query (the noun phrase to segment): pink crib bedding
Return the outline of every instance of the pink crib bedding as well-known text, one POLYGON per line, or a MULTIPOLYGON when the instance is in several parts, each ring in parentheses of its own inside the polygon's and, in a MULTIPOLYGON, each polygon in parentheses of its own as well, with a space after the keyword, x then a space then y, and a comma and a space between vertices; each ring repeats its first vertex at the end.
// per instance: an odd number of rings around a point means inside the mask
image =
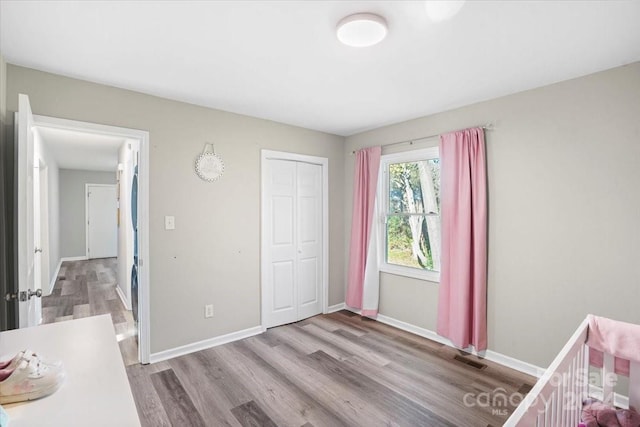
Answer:
POLYGON ((614 369, 617 374, 628 376, 630 369, 630 360, 640 362, 640 325, 636 325, 609 319, 592 315, 588 315, 589 329, 587 343, 590 352, 589 359, 591 365, 601 368, 603 365, 603 352, 615 356, 615 365, 614 369))

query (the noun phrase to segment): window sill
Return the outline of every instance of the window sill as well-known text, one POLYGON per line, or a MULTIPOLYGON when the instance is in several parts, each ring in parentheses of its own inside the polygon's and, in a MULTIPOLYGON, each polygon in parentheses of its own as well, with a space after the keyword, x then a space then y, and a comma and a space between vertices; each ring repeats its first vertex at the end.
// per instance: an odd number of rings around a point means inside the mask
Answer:
POLYGON ((409 267, 405 267, 387 264, 382 264, 378 270, 382 272, 400 276, 408 277, 431 282, 436 283, 440 283, 440 273, 432 271, 425 271, 414 268, 409 267))

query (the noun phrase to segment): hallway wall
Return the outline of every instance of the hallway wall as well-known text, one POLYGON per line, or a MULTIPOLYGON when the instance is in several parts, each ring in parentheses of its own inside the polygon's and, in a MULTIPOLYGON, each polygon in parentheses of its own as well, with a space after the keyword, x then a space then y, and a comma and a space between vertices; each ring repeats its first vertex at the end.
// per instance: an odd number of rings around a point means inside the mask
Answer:
POLYGON ((60 169, 60 253, 62 258, 86 256, 85 191, 85 184, 116 184, 116 172, 102 172, 64 169, 60 169))

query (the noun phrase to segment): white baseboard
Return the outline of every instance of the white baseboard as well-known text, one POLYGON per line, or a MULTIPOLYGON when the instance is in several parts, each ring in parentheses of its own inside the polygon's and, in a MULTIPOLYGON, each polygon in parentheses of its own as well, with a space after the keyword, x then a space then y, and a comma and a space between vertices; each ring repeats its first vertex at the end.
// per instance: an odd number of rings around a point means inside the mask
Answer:
MULTIPOLYGON (((629 408, 629 397, 618 393, 613 393, 613 403, 616 407, 623 408, 629 408)), ((593 397, 603 402, 604 396, 603 388, 589 383, 588 397, 593 397)))
POLYGON ((246 338, 257 335, 263 332, 263 330, 261 326, 254 327, 224 335, 201 341, 151 354, 150 357, 150 363, 154 363, 177 357, 195 352, 246 338))
MULTIPOLYGON (((478 352, 471 348, 462 350, 477 356, 504 366, 538 378, 547 370, 526 362, 489 350, 478 352)), ((379 313, 375 319, 380 322, 397 328, 451 347, 456 348, 450 340, 441 336, 434 332, 425 328, 420 327, 380 314, 379 313)), ((359 310, 348 307, 346 309, 359 314, 359 310)))
POLYGON ((121 300, 123 304, 128 311, 131 311, 132 309, 131 302, 127 300, 123 292, 117 284, 115 288, 117 294, 121 300))
POLYGON ((474 352, 478 356, 506 367, 516 370, 539 379, 545 373, 546 369, 512 357, 491 350, 487 350, 478 354, 474 352))
POLYGON ((333 305, 328 307, 326 313, 331 313, 346 309, 345 308, 345 303, 338 303, 340 304, 333 305))
POLYGON ((77 261, 88 260, 88 257, 86 256, 76 256, 74 257, 63 257, 61 258, 61 262, 68 261, 77 261))

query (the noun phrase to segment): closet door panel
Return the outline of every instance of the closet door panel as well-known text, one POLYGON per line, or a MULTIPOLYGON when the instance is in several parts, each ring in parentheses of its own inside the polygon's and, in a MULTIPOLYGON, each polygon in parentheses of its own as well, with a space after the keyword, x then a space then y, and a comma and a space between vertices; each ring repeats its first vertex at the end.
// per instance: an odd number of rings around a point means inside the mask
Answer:
MULTIPOLYGON (((317 280, 318 274, 318 267, 317 260, 314 256, 313 258, 301 259, 298 264, 299 282, 306 285, 300 287, 299 293, 300 305, 304 307, 315 304, 318 300, 318 292, 317 294, 318 286, 317 280)), ((301 316, 300 320, 307 317, 301 316)))
POLYGON ((291 261, 284 261, 282 262, 274 262, 272 265, 272 280, 274 285, 273 300, 273 308, 275 313, 289 310, 295 307, 296 302, 294 299, 294 288, 295 284, 294 275, 294 263, 291 261))
POLYGON ((322 257, 322 223, 321 219, 322 205, 322 169, 320 165, 304 163, 297 163, 297 242, 298 262, 297 266, 298 308, 298 319, 303 319, 318 314, 322 312, 322 277, 321 273, 322 257))
POLYGON ((297 308, 298 300, 296 281, 297 274, 296 225, 296 164, 292 162, 279 160, 271 160, 268 164, 268 177, 267 194, 269 222, 268 239, 269 249, 267 257, 268 273, 265 291, 269 293, 267 310, 269 311, 267 327, 293 322, 297 320, 298 312, 297 308))

